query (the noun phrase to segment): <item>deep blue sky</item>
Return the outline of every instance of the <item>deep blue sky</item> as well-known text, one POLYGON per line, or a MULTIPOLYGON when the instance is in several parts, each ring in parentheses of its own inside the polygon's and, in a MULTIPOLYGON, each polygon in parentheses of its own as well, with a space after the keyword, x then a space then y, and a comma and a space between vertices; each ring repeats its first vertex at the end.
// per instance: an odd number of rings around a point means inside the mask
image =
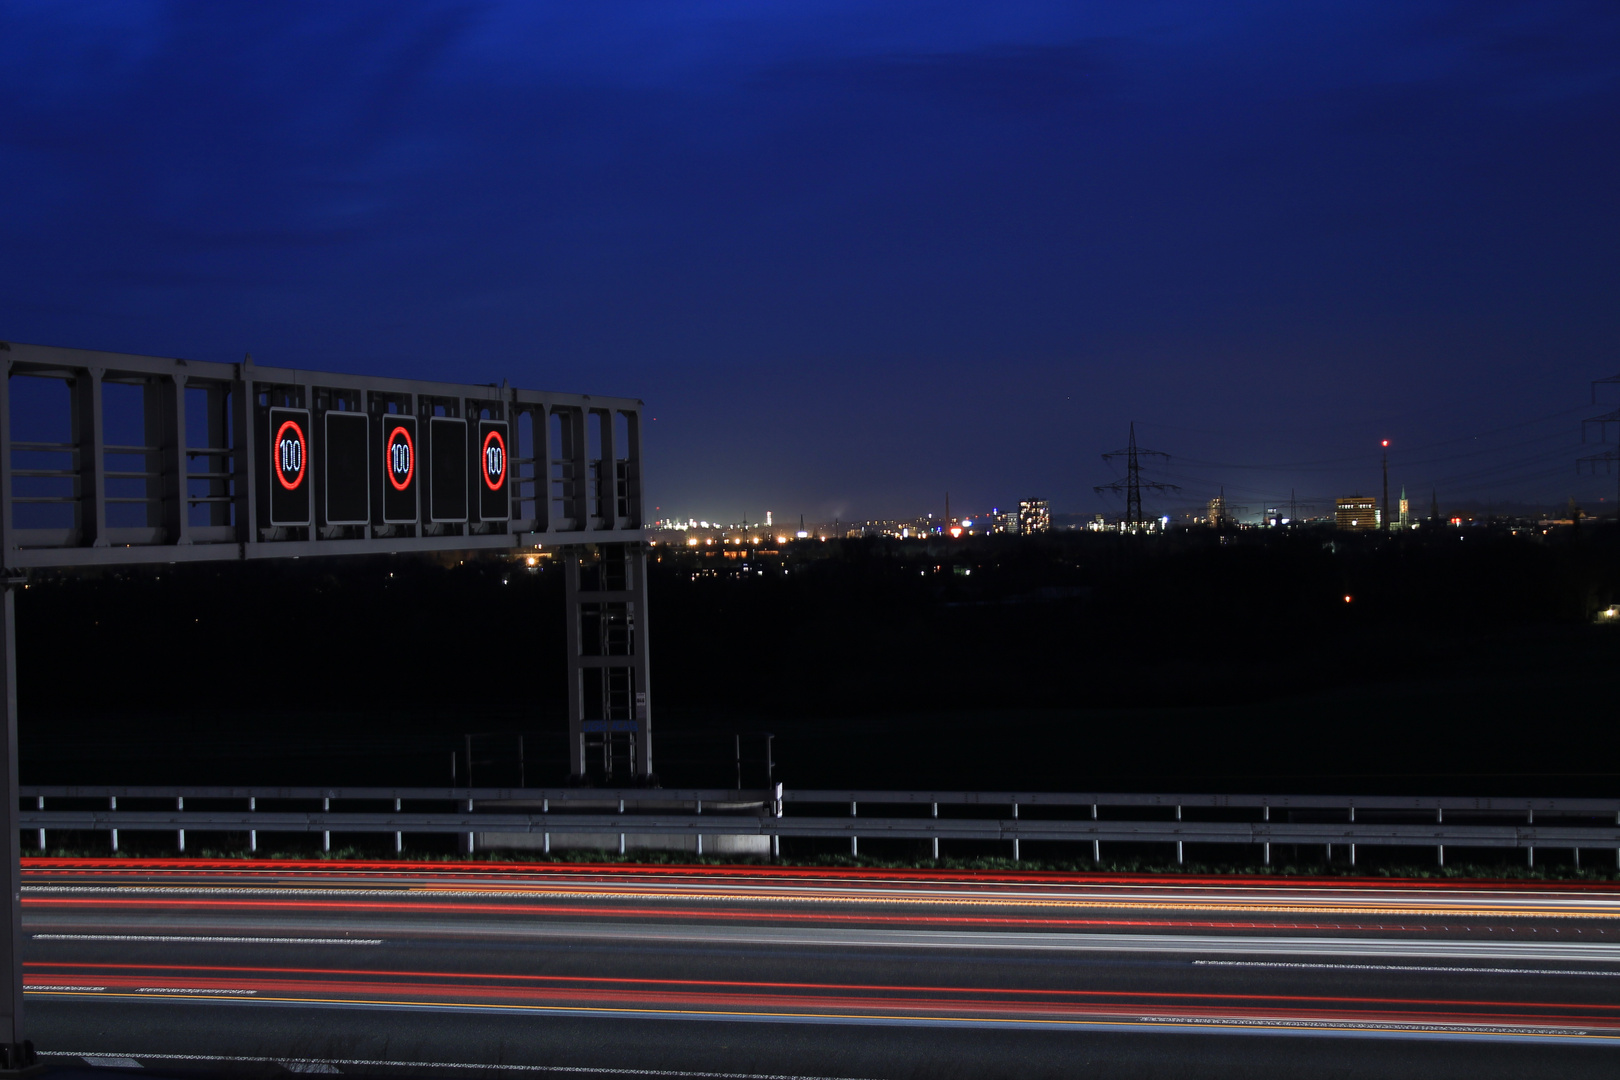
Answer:
POLYGON ((636 396, 648 402, 653 501, 682 516, 866 516, 985 506, 1039 493, 1064 512, 1111 508, 1091 491, 1134 418, 1144 443, 1173 453, 1190 501, 1220 486, 1254 508, 1295 488, 1317 498, 1375 486, 1377 439, 1395 439, 1394 477, 1443 500, 1595 498, 1614 484, 1574 476, 1586 382, 1620 368, 1620 3, 1557 2, 1001 3, 138 4, 11 1, 0 8, 0 338, 112 350, 423 376, 636 396))

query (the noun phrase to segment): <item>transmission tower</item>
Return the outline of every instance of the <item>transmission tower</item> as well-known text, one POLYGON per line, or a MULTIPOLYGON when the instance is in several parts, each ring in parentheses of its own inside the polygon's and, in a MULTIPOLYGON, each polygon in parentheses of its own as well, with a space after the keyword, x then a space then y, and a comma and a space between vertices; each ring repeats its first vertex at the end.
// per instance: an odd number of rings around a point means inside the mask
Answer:
POLYGON ((1144 457, 1156 457, 1168 460, 1170 455, 1159 451, 1140 449, 1135 442, 1134 421, 1130 423, 1128 447, 1101 455, 1106 463, 1122 457, 1127 461, 1126 477, 1109 484, 1094 486, 1095 493, 1124 494, 1126 501, 1125 524, 1127 528, 1144 524, 1140 492, 1144 489, 1154 492, 1180 492, 1177 485, 1141 480, 1139 458, 1144 457))
POLYGON ((1316 504, 1307 502, 1303 503, 1299 502, 1296 497, 1295 490, 1291 489, 1288 503, 1289 507, 1289 521, 1291 525, 1298 523, 1298 513, 1299 509, 1314 510, 1316 504))
MULTIPOLYGON (((1620 448, 1582 457, 1577 460, 1577 474, 1587 472, 1595 476, 1601 463, 1605 472, 1620 474, 1620 448)), ((1588 425, 1598 425, 1599 441, 1606 442, 1608 424, 1620 422, 1620 408, 1610 412, 1583 420, 1582 425, 1582 443, 1586 442, 1588 425)), ((1600 385, 1620 383, 1620 375, 1592 381, 1592 401, 1597 404, 1600 385)), ((1617 521, 1620 521, 1620 490, 1617 490, 1617 521)))

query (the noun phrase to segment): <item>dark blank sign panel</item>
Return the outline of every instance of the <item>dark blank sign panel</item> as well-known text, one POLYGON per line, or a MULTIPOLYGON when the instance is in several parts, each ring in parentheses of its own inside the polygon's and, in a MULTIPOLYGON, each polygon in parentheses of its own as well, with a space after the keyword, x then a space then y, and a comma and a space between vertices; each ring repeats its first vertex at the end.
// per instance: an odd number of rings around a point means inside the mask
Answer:
POLYGON ((383 522, 391 524, 415 523, 418 519, 418 503, 419 477, 417 447, 417 420, 413 417, 383 413, 382 419, 383 522))
POLYGON ((364 413, 332 411, 325 414, 324 452, 325 466, 325 516, 327 524, 367 524, 370 518, 369 477, 370 421, 364 413))
POLYGON ((466 420, 458 418, 430 417, 429 422, 429 521, 434 522, 466 522, 468 518, 468 453, 466 420))
POLYGON ((308 410, 276 407, 268 410, 269 454, 269 502, 270 522, 272 526, 306 526, 311 524, 310 437, 310 414, 308 410))
POLYGON ((508 447, 509 425, 504 421, 481 420, 478 425, 478 457, 474 464, 477 471, 476 483, 479 495, 479 519, 486 521, 510 520, 509 463, 508 447))

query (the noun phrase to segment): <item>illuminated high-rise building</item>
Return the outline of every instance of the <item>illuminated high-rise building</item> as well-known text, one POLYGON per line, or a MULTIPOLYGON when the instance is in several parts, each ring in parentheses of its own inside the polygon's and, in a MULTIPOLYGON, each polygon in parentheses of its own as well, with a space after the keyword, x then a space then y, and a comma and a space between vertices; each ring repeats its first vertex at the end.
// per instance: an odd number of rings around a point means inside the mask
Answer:
POLYGON ((1018 533, 1025 535, 1050 531, 1050 516, 1048 500, 1040 499, 1020 500, 1018 515, 1018 533))
POLYGON ((1337 499, 1335 523, 1338 529, 1354 531, 1378 529, 1380 524, 1380 513, 1377 499, 1369 496, 1355 496, 1337 499))

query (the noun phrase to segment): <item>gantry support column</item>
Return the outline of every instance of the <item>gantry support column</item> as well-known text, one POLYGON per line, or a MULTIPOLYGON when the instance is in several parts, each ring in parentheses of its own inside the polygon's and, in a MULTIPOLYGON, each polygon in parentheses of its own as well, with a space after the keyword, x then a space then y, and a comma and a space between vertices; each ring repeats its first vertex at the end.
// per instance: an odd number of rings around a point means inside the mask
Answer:
POLYGON ((631 643, 632 663, 632 709, 637 728, 634 768, 637 781, 644 784, 653 784, 650 679, 650 667, 648 641, 647 565, 645 545, 638 543, 624 545, 631 598, 628 603, 628 635, 631 643))
POLYGON ((621 748, 629 750, 630 783, 653 783, 645 552, 639 542, 593 546, 570 546, 564 550, 565 596, 567 628, 570 770, 573 783, 588 783, 593 766, 587 751, 588 739, 600 738, 604 781, 621 748))
POLYGON ((18 1075, 18 1071, 34 1065, 32 1045, 24 1039, 21 951, 19 792, 17 728, 15 601, 13 582, 4 579, 0 584, 0 661, 3 666, 4 732, 0 740, 0 772, 4 777, 7 793, 3 811, 5 840, 0 855, 5 861, 5 888, 0 903, 0 1023, 0 1076, 18 1075))

